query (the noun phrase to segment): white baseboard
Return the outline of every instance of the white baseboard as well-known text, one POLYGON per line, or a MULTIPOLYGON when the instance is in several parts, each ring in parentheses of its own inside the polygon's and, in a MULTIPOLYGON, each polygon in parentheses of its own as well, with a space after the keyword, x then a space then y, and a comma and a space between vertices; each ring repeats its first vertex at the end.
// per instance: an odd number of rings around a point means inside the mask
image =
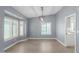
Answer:
POLYGON ((55 39, 56 40, 61 44, 66 47, 65 44, 56 38, 26 38, 28 39, 21 40, 14 43, 4 49, 4 51, 5 51, 18 43, 23 41, 27 41, 29 39, 38 39, 36 40, 41 39, 55 39))
POLYGON ((60 40, 56 39, 59 43, 65 47, 67 46, 62 42, 60 40))
POLYGON ((27 38, 30 39, 38 39, 36 40, 41 39, 57 39, 55 38, 27 38))
POLYGON ((27 39, 23 39, 25 40, 21 40, 16 42, 5 48, 4 47, 4 51, 5 51, 15 45, 21 42, 29 40, 27 39))

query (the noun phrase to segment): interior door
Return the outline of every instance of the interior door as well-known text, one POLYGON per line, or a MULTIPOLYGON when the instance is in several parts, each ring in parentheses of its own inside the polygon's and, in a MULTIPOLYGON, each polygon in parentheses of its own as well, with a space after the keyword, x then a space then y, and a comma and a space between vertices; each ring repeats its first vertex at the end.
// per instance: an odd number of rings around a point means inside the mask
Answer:
POLYGON ((66 46, 75 46, 76 38, 76 15, 74 14, 72 15, 71 15, 67 17, 66 18, 66 38, 65 42, 66 46))

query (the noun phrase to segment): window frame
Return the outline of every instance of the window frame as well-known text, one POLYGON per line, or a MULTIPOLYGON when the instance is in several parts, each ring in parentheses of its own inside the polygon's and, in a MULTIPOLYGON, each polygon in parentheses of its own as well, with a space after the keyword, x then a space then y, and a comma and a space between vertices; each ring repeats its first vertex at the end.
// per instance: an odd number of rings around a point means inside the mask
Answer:
POLYGON ((51 35, 52 34, 51 31, 51 22, 46 22, 48 23, 41 23, 41 35, 51 35), (50 28, 50 30, 48 32, 48 28, 50 28), (48 25, 49 25, 49 26, 48 27, 48 25))
POLYGON ((23 31, 22 35, 21 32, 20 30, 22 29, 19 30, 19 34, 20 36, 24 36, 24 26, 25 22, 22 20, 20 20, 19 23, 19 27, 20 29, 23 24, 22 32, 23 31), (23 22, 22 24, 20 23, 23 22))

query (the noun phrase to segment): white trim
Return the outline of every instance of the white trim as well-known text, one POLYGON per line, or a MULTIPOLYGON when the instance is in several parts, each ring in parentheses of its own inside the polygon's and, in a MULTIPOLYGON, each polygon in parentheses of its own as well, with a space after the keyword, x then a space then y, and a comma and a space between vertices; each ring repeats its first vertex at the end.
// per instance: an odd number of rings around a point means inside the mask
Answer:
POLYGON ((60 40, 56 39, 59 43, 65 47, 67 46, 62 42, 60 40))
POLYGON ((5 51, 15 45, 19 43, 20 42, 27 41, 29 39, 23 39, 25 40, 21 40, 16 42, 5 48, 4 47, 4 51, 5 51))
POLYGON ((41 39, 57 39, 55 38, 27 38, 30 39, 38 39, 36 40, 41 39))

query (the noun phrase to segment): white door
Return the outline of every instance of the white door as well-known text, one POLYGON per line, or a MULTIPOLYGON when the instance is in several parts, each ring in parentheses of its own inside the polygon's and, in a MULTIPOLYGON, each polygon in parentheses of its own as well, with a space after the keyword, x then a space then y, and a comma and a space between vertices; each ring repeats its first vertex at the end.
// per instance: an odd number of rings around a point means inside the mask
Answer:
POLYGON ((70 15, 66 17, 66 36, 65 45, 68 46, 75 46, 76 38, 76 15, 74 14, 72 15, 70 15))

